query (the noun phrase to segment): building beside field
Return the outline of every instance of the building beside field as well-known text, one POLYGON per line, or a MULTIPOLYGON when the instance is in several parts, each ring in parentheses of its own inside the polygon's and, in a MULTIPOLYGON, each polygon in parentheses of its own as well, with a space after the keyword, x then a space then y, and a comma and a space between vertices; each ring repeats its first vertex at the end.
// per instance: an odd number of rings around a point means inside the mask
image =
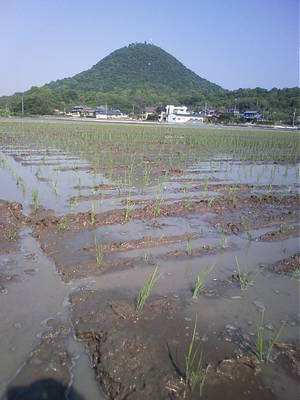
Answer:
POLYGON ((89 117, 93 116, 93 112, 94 110, 92 108, 83 106, 84 105, 80 105, 78 106, 74 106, 71 112, 71 115, 76 117, 80 117, 84 116, 89 117))
POLYGON ((101 107, 96 107, 93 113, 93 114, 96 119, 101 119, 105 120, 110 119, 124 119, 128 118, 128 115, 123 113, 118 109, 108 109, 107 106, 99 106, 101 107))
POLYGON ((248 110, 243 113, 243 115, 244 119, 249 122, 254 121, 258 121, 262 119, 262 114, 256 110, 248 110))
POLYGON ((167 105, 165 111, 164 111, 160 114, 159 121, 165 121, 169 123, 181 123, 194 122, 203 123, 204 121, 204 117, 202 114, 191 111, 188 110, 186 106, 181 106, 167 105))
POLYGON ((89 107, 81 106, 83 105, 77 105, 79 106, 74 106, 71 112, 71 115, 75 117, 94 117, 94 118, 106 120, 107 119, 124 119, 128 118, 128 115, 123 113, 118 109, 108 109, 107 106, 99 106, 94 109, 89 107))
POLYGON ((81 105, 77 106, 74 106, 71 112, 72 116, 78 116, 78 117, 83 115, 85 107, 81 105))
POLYGON ((146 121, 146 120, 150 119, 151 116, 156 112, 156 108, 154 107, 145 107, 142 112, 141 115, 141 119, 146 121))

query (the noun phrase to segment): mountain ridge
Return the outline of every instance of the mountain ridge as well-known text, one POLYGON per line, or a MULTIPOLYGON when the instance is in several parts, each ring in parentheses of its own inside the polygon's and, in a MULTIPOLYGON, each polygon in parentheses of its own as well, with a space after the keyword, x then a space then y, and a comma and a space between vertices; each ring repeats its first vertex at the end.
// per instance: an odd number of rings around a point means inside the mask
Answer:
POLYGON ((240 89, 233 91, 228 90, 199 76, 170 54, 156 45, 145 43, 133 43, 114 51, 102 59, 90 68, 71 77, 53 81, 40 87, 34 87, 23 93, 0 97, 0 107, 7 108, 13 113, 20 113, 21 109, 22 96, 24 96, 25 106, 25 112, 29 114, 53 114, 55 109, 64 110, 69 110, 76 104, 83 104, 93 107, 103 104, 119 108, 124 111, 130 111, 135 104, 135 110, 141 110, 146 106, 161 106, 167 104, 184 104, 197 109, 206 104, 213 107, 230 107, 237 106, 242 110, 249 108, 258 108, 262 111, 269 114, 269 118, 277 120, 290 118, 294 107, 299 108, 300 88, 275 89, 269 90, 259 88, 253 89, 240 89))

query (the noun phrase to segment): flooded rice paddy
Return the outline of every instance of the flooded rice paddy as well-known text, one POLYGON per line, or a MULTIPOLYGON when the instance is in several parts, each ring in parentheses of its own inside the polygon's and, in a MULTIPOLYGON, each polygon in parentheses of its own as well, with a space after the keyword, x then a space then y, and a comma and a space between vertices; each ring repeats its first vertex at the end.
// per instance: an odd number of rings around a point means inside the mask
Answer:
POLYGON ((299 342, 300 311, 299 306, 299 133, 237 129, 211 129, 191 127, 142 126, 14 120, 1 120, 0 126, 0 399, 154 399, 293 399, 299 394, 300 357, 299 342))

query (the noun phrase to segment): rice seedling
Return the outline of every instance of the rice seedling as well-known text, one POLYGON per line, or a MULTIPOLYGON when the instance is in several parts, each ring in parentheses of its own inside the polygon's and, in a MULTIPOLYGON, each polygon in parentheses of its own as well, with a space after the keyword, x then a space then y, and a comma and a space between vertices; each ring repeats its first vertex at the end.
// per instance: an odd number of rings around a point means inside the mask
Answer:
POLYGON ((208 192, 209 176, 206 176, 205 179, 204 186, 203 190, 204 189, 205 196, 207 196, 208 192))
POLYGON ((34 188, 32 188, 32 200, 34 205, 34 209, 37 210, 38 206, 38 193, 36 189, 34 188))
POLYGON ((252 233, 250 225, 249 225, 246 232, 247 232, 247 235, 248 241, 252 241, 253 239, 252 233))
POLYGON ((117 188, 119 195, 121 194, 122 184, 122 179, 120 176, 117 181, 117 188))
POLYGON ((232 202, 235 207, 237 199, 236 193, 237 189, 235 186, 231 186, 229 189, 229 193, 231 197, 232 202))
POLYGON ((161 211, 161 209, 160 200, 158 196, 156 196, 154 208, 154 213, 155 217, 158 217, 160 215, 161 211))
POLYGON ((279 232, 283 234, 288 232, 291 228, 285 223, 281 223, 279 227, 279 232))
POLYGON ((17 179, 16 183, 17 187, 19 187, 22 181, 22 177, 18 176, 17 179))
POLYGON ((184 206, 185 210, 189 210, 191 206, 192 202, 190 196, 186 201, 184 206))
POLYGON ((268 363, 270 359, 271 353, 275 343, 276 343, 279 338, 284 327, 286 323, 286 321, 283 321, 280 326, 279 328, 269 340, 266 352, 266 362, 268 363))
POLYGON ((282 191, 280 191, 279 199, 281 203, 282 202, 285 196, 284 192, 282 191))
POLYGON ((79 175, 78 180, 78 187, 79 191, 81 191, 82 185, 81 175, 80 177, 79 175))
POLYGON ((101 270, 103 259, 103 247, 95 238, 94 240, 95 244, 96 256, 96 260, 98 268, 101 270))
POLYGON ((56 195, 59 196, 59 192, 57 186, 57 180, 56 180, 52 182, 53 189, 56 195))
POLYGON ((202 271, 200 272, 198 276, 193 290, 193 294, 192 298, 195 300, 198 299, 199 294, 202 289, 204 288, 205 282, 206 279, 209 273, 214 269, 215 265, 215 263, 210 266, 212 267, 206 268, 204 267, 202 271))
POLYGON ((257 325, 257 340, 256 342, 258 358, 260 362, 261 362, 265 361, 267 364, 270 360, 271 354, 275 343, 276 343, 279 338, 286 323, 286 321, 282 322, 279 328, 269 339, 265 352, 264 351, 263 335, 264 325, 264 314, 265 310, 263 309, 260 313, 260 318, 257 325))
POLYGON ((11 229, 10 229, 6 232, 6 236, 9 241, 15 241, 17 237, 17 230, 13 228, 11 229))
POLYGON ((241 271, 240 265, 238 259, 236 255, 235 258, 237 269, 238 272, 237 277, 239 281, 241 290, 243 291, 247 290, 248 286, 253 284, 255 281, 258 275, 259 275, 263 268, 257 269, 252 279, 250 281, 249 278, 249 274, 248 267, 245 268, 244 271, 241 271))
POLYGON ((59 224, 59 229, 63 231, 68 229, 69 228, 69 224, 67 216, 63 216, 60 221, 59 224))
POLYGON ((91 202, 90 220, 91 225, 94 225, 95 221, 95 207, 94 202, 91 202))
POLYGON ((224 249, 228 247, 228 238, 223 231, 221 234, 221 247, 224 249))
POLYGON ((299 279, 300 277, 300 265, 293 271, 292 276, 292 278, 295 279, 299 279))
POLYGON ((131 208, 131 199, 130 194, 127 198, 125 212, 125 221, 128 221, 129 217, 129 215, 131 208))
POLYGON ((257 349, 259 361, 262 361, 263 359, 263 332, 264 314, 264 308, 261 312, 261 317, 257 325, 257 349))
POLYGON ((148 263, 149 259, 149 251, 145 250, 143 253, 143 259, 145 263, 148 263))
POLYGON ((153 287, 159 278, 158 268, 157 264, 155 268, 151 275, 146 281, 143 287, 140 291, 138 295, 136 306, 136 308, 137 312, 141 312, 144 306, 144 304, 147 299, 150 295, 152 291, 153 287))
POLYGON ((143 190, 142 188, 143 193, 145 192, 150 180, 151 167, 150 165, 146 165, 144 170, 143 179, 143 190))
POLYGON ((198 362, 196 362, 197 357, 199 349, 199 345, 196 349, 194 347, 196 335, 197 317, 196 317, 193 330, 192 336, 189 344, 187 353, 185 356, 185 386, 183 398, 186 399, 187 397, 187 392, 189 388, 192 394, 197 386, 199 386, 199 398, 201 398, 206 376, 206 371, 202 365, 202 353, 200 353, 198 358, 198 362))
POLYGON ((189 233, 187 236, 187 252, 188 256, 191 256, 192 254, 192 237, 189 233))

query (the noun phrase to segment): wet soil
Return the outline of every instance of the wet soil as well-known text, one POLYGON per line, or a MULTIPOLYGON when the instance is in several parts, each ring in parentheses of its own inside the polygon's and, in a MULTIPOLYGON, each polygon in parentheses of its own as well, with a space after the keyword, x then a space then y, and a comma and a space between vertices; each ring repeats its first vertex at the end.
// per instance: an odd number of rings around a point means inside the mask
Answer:
POLYGON ((2 372, 9 360, 10 372, 0 384, 0 395, 5 392, 5 399, 39 399, 43 397, 74 400, 83 399, 199 399, 200 383, 195 383, 195 376, 186 383, 185 359, 195 331, 195 367, 202 353, 201 375, 205 377, 202 399, 292 399, 299 390, 299 344, 296 336, 299 323, 298 291, 297 280, 299 268, 299 255, 296 240, 299 235, 299 198, 295 158, 282 157, 286 162, 246 162, 242 150, 243 162, 231 155, 223 154, 215 159, 214 150, 205 142, 193 153, 192 137, 164 135, 154 143, 149 138, 136 136, 133 149, 131 139, 120 144, 107 134, 100 146, 98 135, 81 132, 79 141, 63 136, 54 129, 52 146, 43 142, 43 135, 24 136, 24 125, 16 135, 6 135, 1 148, 0 173, 10 193, 1 192, 1 196, 9 201, 0 200, 0 299, 12 299, 6 302, 7 315, 2 315, 4 338, 11 347, 11 340, 31 351, 22 351, 12 360, 9 351, 17 351, 14 346, 3 355, 2 372), (256 327, 262 308, 267 312, 263 329, 265 345, 285 317, 287 323, 280 339, 275 342, 270 364, 258 361, 256 327), (155 265, 159 265, 159 280, 141 312, 136 311, 136 297, 155 265), (87 349, 92 365, 92 370, 85 364, 75 372, 78 348, 73 353, 68 348, 73 336, 87 349), (234 257, 239 259, 244 274, 249 272, 249 287, 242 291, 234 257), (201 276, 205 281, 197 299, 192 299, 196 281, 201 276), (34 208, 31 199, 34 187, 39 189, 38 203, 34 208), (88 381, 81 393, 74 393, 74 387, 88 381), (44 314, 51 318, 39 328, 44 314), (256 276, 262 262, 268 267, 256 276), (58 320, 51 314, 55 310, 56 317, 61 311, 64 317, 58 320), (203 149, 206 155, 201 159, 196 151, 203 149), (205 269, 217 264, 207 277, 205 269), (39 270, 47 273, 37 280, 39 270), (24 228, 29 242, 24 245, 24 228), (135 156, 138 163, 130 165, 135 156), (30 305, 29 311, 22 299, 30 305), (36 337, 36 330, 43 332, 36 337))
POLYGON ((73 309, 73 320, 77 338, 86 342, 100 383, 109 399, 141 398, 181 398, 171 396, 167 386, 178 386, 181 390, 182 386, 176 377, 171 363, 167 366, 168 353, 161 342, 179 308, 178 304, 172 304, 166 299, 158 299, 149 303, 142 315, 136 315, 134 302, 128 302, 128 297, 119 298, 111 293, 107 295, 97 292, 93 293, 78 293, 71 296, 71 302, 73 309), (161 325, 165 320, 169 321, 160 335, 154 336, 157 331, 157 325, 161 325), (150 326, 156 329, 152 332, 148 330, 150 326))
POLYGON ((290 237, 299 237, 299 225, 295 225, 283 223, 275 230, 270 231, 262 235, 258 238, 258 240, 265 241, 276 241, 283 240, 290 237))
POLYGON ((48 320, 48 327, 42 336, 41 343, 35 349, 31 351, 24 365, 8 386, 6 394, 2 399, 12 400, 23 399, 25 400, 54 398, 60 400, 65 400, 67 389, 71 381, 70 371, 72 363, 65 347, 65 339, 70 333, 70 327, 66 326, 56 326, 55 320, 48 320))
MULTIPOLYGON (((130 221, 147 221, 156 223, 159 229, 159 219, 167 217, 198 215, 210 215, 207 220, 213 229, 226 235, 239 234, 264 227, 271 227, 282 222, 291 224, 299 219, 295 207, 299 199, 299 195, 288 195, 281 201, 275 196, 269 195, 262 201, 253 196, 247 198, 237 197, 234 203, 226 197, 216 199, 209 208, 208 204, 209 200, 201 198, 187 209, 185 201, 180 201, 173 204, 161 206, 159 216, 155 210, 155 201, 149 200, 144 208, 131 210, 127 221, 125 210, 118 210, 96 214, 92 217, 91 212, 72 214, 59 218, 43 209, 31 213, 26 222, 33 226, 34 235, 39 240, 44 251, 55 260, 58 269, 64 281, 67 282, 75 278, 80 278, 118 269, 131 268, 140 264, 140 257, 129 258, 125 256, 111 259, 112 253, 129 253, 133 250, 142 249, 149 249, 159 246, 165 246, 166 251, 162 258, 183 257, 187 255, 194 257, 225 250, 211 245, 204 245, 192 249, 189 253, 185 250, 167 250, 169 245, 175 243, 183 243, 196 238, 195 234, 173 235, 163 236, 163 227, 161 237, 143 236, 140 240, 112 242, 102 244, 103 259, 100 267, 96 262, 95 241, 90 239, 92 243, 83 245, 74 252, 66 254, 65 248, 70 247, 76 232, 94 231, 102 226, 125 225, 130 221)), ((297 228, 282 232, 279 239, 294 237, 298 232, 297 228)), ((272 234, 268 233, 260 236, 259 240, 263 240, 272 234)))
MULTIPOLYGON (((184 317, 184 299, 179 297, 152 297, 144 307, 141 313, 136 312, 134 300, 130 294, 110 292, 88 291, 80 291, 73 294, 70 299, 73 311, 72 317, 77 338, 86 343, 95 367, 99 381, 108 399, 162 399, 183 398, 185 389, 184 381, 185 377, 184 356, 188 348, 191 337, 191 329, 184 335, 184 321, 191 320, 184 317)), ((245 355, 237 358, 230 358, 222 360, 215 364, 202 365, 206 375, 203 398, 218 398, 222 394, 226 399, 243 396, 250 399, 274 399, 274 395, 264 387, 260 365, 256 357, 245 355)), ((194 393, 189 385, 186 392, 189 398, 199 398, 199 386, 194 393)), ((200 338, 196 336, 197 343, 200 338)))
POLYGON ((275 348, 278 352, 279 353, 279 357, 283 358, 284 362, 284 365, 287 371, 292 371, 292 372, 298 380, 300 377, 300 346, 299 344, 283 343, 275 343, 275 348))
POLYGON ((284 259, 283 259, 271 265, 267 265, 267 269, 275 273, 280 274, 294 274, 296 279, 297 278, 299 277, 300 263, 300 253, 298 253, 288 258, 284 259))
POLYGON ((22 211, 23 209, 21 204, 17 203, 11 203, 6 201, 0 200, 0 253, 9 253, 10 251, 14 251, 17 247, 17 243, 20 226, 24 225, 25 221, 22 211))

